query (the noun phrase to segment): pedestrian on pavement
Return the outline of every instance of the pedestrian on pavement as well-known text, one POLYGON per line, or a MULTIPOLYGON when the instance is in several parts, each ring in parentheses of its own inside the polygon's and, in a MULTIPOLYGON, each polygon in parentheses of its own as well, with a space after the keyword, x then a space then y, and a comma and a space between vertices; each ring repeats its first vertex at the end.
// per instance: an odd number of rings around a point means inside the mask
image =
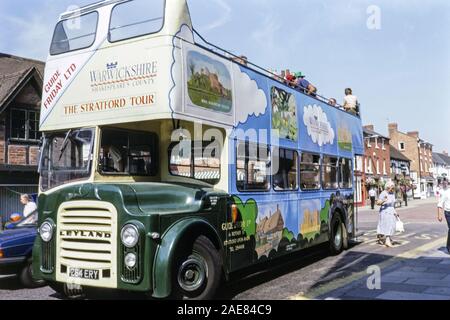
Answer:
POLYGON ((408 207, 408 202, 407 187, 404 185, 401 186, 401 191, 403 199, 403 200, 405 203, 405 207, 408 207))
POLYGON ((447 250, 450 255, 450 188, 448 188, 448 181, 445 177, 442 182, 442 186, 440 194, 440 200, 438 206, 438 218, 439 222, 443 222, 443 213, 445 214, 445 218, 446 218, 449 230, 448 233, 447 246, 447 250))
POLYGON ((20 198, 20 202, 24 205, 23 216, 23 218, 26 218, 37 211, 37 209, 38 209, 36 204, 33 200, 32 197, 27 194, 22 194, 20 198))
POLYGON ((385 187, 385 191, 380 194, 377 204, 382 207, 380 208, 379 221, 377 229, 379 243, 384 245, 389 248, 393 247, 393 243, 392 238, 396 231, 397 214, 395 208, 396 199, 395 192, 395 184, 392 182, 388 182, 385 187))
POLYGON ((375 208, 377 193, 375 189, 375 188, 372 187, 369 191, 369 195, 371 203, 371 209, 374 210, 375 208))

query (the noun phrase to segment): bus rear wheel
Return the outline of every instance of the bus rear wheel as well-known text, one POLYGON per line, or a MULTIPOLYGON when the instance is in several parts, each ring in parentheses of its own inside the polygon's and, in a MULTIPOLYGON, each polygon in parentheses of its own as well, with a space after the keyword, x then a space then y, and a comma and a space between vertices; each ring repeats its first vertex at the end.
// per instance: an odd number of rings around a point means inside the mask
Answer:
POLYGON ((330 246, 330 250, 333 255, 338 255, 343 251, 344 247, 344 239, 345 225, 342 221, 341 217, 339 213, 335 213, 333 217, 331 223, 330 246))
POLYGON ((221 276, 220 254, 208 238, 201 236, 195 240, 192 248, 184 250, 175 264, 173 282, 173 298, 181 300, 209 300, 213 299, 220 284, 221 276))

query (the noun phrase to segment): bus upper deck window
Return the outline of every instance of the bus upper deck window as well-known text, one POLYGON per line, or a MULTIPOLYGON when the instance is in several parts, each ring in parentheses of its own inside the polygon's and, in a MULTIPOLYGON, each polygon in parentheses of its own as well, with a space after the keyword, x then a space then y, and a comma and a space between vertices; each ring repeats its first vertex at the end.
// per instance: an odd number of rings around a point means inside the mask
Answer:
POLYGON ((116 5, 112 10, 109 31, 109 42, 115 42, 158 32, 163 28, 165 0, 135 0, 116 5))
POLYGON ((95 42, 98 19, 98 12, 92 12, 85 15, 80 16, 61 21, 56 26, 53 37, 50 50, 50 55, 56 55, 90 47, 95 42))

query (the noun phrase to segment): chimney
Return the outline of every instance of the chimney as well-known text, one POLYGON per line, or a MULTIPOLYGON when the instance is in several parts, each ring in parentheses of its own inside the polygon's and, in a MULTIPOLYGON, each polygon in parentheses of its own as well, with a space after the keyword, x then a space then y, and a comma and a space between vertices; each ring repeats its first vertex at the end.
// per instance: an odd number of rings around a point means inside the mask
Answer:
POLYGON ((374 131, 374 125, 365 125, 364 128, 371 131, 374 131))
POLYGON ((407 135, 411 137, 416 138, 418 139, 419 137, 419 132, 417 131, 411 131, 413 132, 408 132, 407 135))
POLYGON ((388 129, 390 134, 394 132, 398 132, 398 124, 396 123, 391 123, 388 125, 388 129))

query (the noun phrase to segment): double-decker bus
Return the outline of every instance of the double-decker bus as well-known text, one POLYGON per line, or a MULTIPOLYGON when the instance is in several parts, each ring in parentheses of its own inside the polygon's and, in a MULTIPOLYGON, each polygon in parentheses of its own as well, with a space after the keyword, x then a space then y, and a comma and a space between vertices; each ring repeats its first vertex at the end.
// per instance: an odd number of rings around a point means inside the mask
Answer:
POLYGON ((332 253, 339 254, 356 234, 354 203, 353 158, 364 153, 361 118, 328 104, 320 95, 311 96, 291 86, 266 70, 210 45, 196 35, 185 0, 105 0, 61 15, 55 29, 46 66, 40 125, 43 136, 40 164, 39 235, 34 248, 34 276, 48 282, 53 289, 71 297, 82 295, 88 288, 115 289, 146 293, 155 298, 211 299, 223 279, 227 279, 235 272, 266 262, 277 263, 277 258, 328 242, 332 253))

